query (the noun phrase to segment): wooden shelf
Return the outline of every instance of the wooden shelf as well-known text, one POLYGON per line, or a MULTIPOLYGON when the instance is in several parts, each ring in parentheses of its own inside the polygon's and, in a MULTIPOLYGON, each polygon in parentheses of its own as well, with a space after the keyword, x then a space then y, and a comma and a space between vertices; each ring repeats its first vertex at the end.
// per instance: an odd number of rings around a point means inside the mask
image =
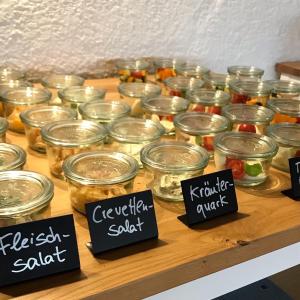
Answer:
MULTIPOLYGON (((55 187, 55 194, 51 207, 51 215, 56 216, 74 212, 81 264, 81 271, 61 274, 19 284, 0 289, 0 299, 7 299, 13 297, 20 297, 24 299, 76 299, 80 298, 99 299, 133 299, 146 297, 162 291, 253 258, 296 242, 300 240, 300 204, 282 195, 280 191, 290 187, 290 179, 288 174, 272 169, 270 178, 262 185, 254 188, 236 188, 239 207, 238 213, 225 216, 196 226, 191 229, 187 227, 176 218, 184 212, 183 204, 167 202, 155 199, 155 207, 159 232, 159 240, 149 241, 113 251, 94 257, 84 244, 90 240, 86 220, 84 216, 72 210, 65 182, 52 177, 55 187)), ((46 156, 37 154, 27 149, 27 144, 25 136, 8 133, 8 138, 10 142, 20 145, 28 151, 28 161, 26 169, 42 173, 50 177, 46 156)), ((118 79, 104 79, 85 83, 108 88, 108 99, 115 99, 119 97, 116 88, 118 79)), ((136 180, 136 190, 145 189, 142 172, 136 180)), ((212 172, 214 168, 212 164, 206 169, 206 173, 212 172)))

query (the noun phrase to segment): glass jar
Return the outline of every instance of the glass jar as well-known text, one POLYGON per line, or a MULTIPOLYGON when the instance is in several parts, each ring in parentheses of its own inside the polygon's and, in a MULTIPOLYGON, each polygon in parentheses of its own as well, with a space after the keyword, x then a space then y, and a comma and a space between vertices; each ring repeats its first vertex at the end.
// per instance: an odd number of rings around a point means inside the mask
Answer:
POLYGON ((46 153, 46 145, 42 139, 41 134, 41 128, 45 125, 52 122, 56 121, 65 120, 72 120, 76 119, 77 115, 76 111, 72 109, 66 107, 52 106, 40 106, 21 112, 20 118, 23 123, 25 128, 25 132, 28 142, 29 147, 34 150, 41 153, 46 153))
POLYGON ((272 97, 281 98, 294 98, 299 99, 300 93, 300 83, 290 81, 280 80, 268 80, 263 82, 271 86, 272 90, 272 97))
POLYGON ((52 182, 45 176, 34 172, 22 171, 5 171, 0 173, 0 227, 4 227, 22 223, 29 222, 49 217, 50 215, 50 210, 49 205, 54 193, 54 187, 52 182))
POLYGON ((141 99, 144 98, 153 98, 158 97, 161 93, 161 89, 159 85, 150 83, 121 83, 118 87, 121 99, 123 99, 131 108, 131 116, 140 117, 143 115, 143 111, 141 107, 141 99))
POLYGON ((184 141, 190 143, 201 146, 207 150, 211 157, 213 157, 214 143, 214 138, 216 134, 226 131, 230 129, 230 125, 229 121, 225 117, 214 114, 209 113, 193 112, 188 112, 180 114, 175 117, 174 123, 176 130, 176 139, 180 141, 184 141))
POLYGON ((102 151, 95 151, 78 154, 68 158, 63 165, 64 174, 69 184, 70 199, 73 207, 80 212, 85 214, 85 204, 96 201, 102 200, 132 193, 134 180, 139 169, 137 161, 133 158, 123 153, 102 151))
POLYGON ((0 171, 1 171, 22 170, 26 162, 26 152, 20 147, 16 145, 3 143, 0 143, 0 171))
POLYGON ((160 58, 156 58, 153 60, 155 71, 155 77, 156 81, 162 82, 166 79, 170 77, 175 77, 176 75, 176 71, 181 67, 185 65, 186 63, 184 60, 172 58, 166 58, 158 57, 160 58))
POLYGON ((274 112, 271 110, 265 107, 255 105, 237 104, 230 104, 232 105, 225 106, 223 110, 223 115, 231 121, 232 125, 232 131, 243 132, 250 132, 260 134, 265 134, 266 128, 272 120, 274 116, 274 112))
POLYGON ((220 115, 222 111, 222 108, 230 102, 230 95, 220 90, 214 91, 203 89, 196 89, 188 92, 186 98, 191 102, 189 107, 189 111, 204 112, 218 114, 220 115))
POLYGON ((72 86, 67 88, 59 90, 58 93, 59 98, 62 100, 62 104, 67 107, 69 107, 77 111, 80 104, 85 103, 91 101, 103 101, 104 98, 106 93, 106 90, 92 87, 90 86, 72 86))
POLYGON ((112 143, 109 147, 113 150, 123 152, 135 158, 139 163, 142 167, 140 160, 140 151, 142 147, 152 142, 160 139, 165 132, 164 127, 158 123, 154 122, 150 120, 127 117, 116 120, 110 124, 109 129, 109 135, 112 139, 112 143))
POLYGON ((61 104, 61 100, 58 96, 57 98, 57 93, 59 89, 64 89, 71 86, 82 86, 84 83, 84 78, 81 77, 76 75, 55 74, 51 74, 41 79, 41 81, 42 85, 50 90, 52 94, 52 99, 50 103, 52 105, 57 105, 61 104))
POLYGON ((83 119, 94 121, 101 124, 106 125, 119 118, 129 116, 131 110, 129 105, 125 103, 119 101, 115 101, 97 102, 93 101, 88 103, 81 104, 79 107, 79 111, 83 119))
POLYGON ((46 145, 46 150, 51 174, 59 178, 63 178, 62 164, 66 158, 77 153, 100 149, 102 146, 107 133, 106 129, 101 125, 94 122, 83 120, 71 120, 69 121, 58 121, 50 123, 42 127, 41 132, 42 138, 46 145))
POLYGON ((8 128, 8 121, 4 118, 0 117, 0 142, 5 143, 6 141, 6 132, 8 128))
POLYGON ((225 92, 229 92, 229 81, 233 79, 233 76, 232 76, 228 74, 215 73, 209 72, 211 73, 205 74, 203 75, 203 79, 207 87, 207 88, 215 90, 220 90, 225 92))
POLYGON ((146 98, 142 100, 142 107, 145 113, 145 119, 151 119, 152 121, 160 123, 165 129, 166 134, 171 135, 175 133, 175 130, 173 122, 174 121, 174 117, 178 114, 186 111, 189 105, 189 101, 185 99, 180 97, 161 96, 156 98, 146 98))
POLYGON ((119 77, 121 82, 146 82, 148 72, 149 64, 148 62, 142 59, 124 59, 117 62, 117 65, 119 77))
POLYGON ((275 116, 273 120, 274 123, 280 123, 284 122, 293 123, 300 123, 300 101, 295 99, 279 98, 272 98, 267 101, 267 106, 275 112, 275 116))
POLYGON ((3 103, 4 112, 4 116, 5 116, 9 124, 9 129, 16 132, 20 133, 24 133, 24 126, 20 119, 20 113, 25 110, 33 107, 47 104, 51 98, 51 94, 48 90, 41 88, 25 87, 18 88, 7 90, 1 95, 1 99, 3 103))
POLYGON ((277 154, 274 158, 272 162, 272 166, 283 171, 288 172, 290 171, 289 166, 289 158, 300 157, 300 124, 290 123, 279 123, 270 125, 267 129, 267 134, 276 141, 279 146, 279 150, 277 154))
POLYGON ((254 186, 263 183, 268 177, 272 159, 276 154, 278 150, 278 147, 274 140, 266 136, 248 132, 227 132, 219 134, 215 137, 214 148, 215 148, 214 159, 217 170, 232 169, 233 177, 236 185, 247 186, 254 186))
POLYGON ((180 97, 185 98, 188 92, 195 89, 199 89, 203 87, 204 83, 202 80, 193 78, 181 77, 169 77, 164 81, 166 86, 166 90, 167 95, 172 96, 176 96, 180 97))
POLYGON ((19 80, 24 78, 24 74, 22 71, 14 69, 10 67, 0 67, 0 82, 6 82, 12 80, 19 80))
POLYGON ((242 80, 246 80, 246 81, 250 80, 254 80, 255 81, 261 79, 264 73, 264 70, 258 68, 253 66, 231 66, 227 68, 228 74, 233 76, 237 79, 242 80))
POLYGON ((266 103, 269 98, 271 94, 271 87, 267 84, 262 82, 244 81, 237 80, 233 80, 229 82, 229 88, 231 96, 231 102, 234 104, 239 103, 250 104, 250 105, 254 104, 259 105, 266 106, 266 103))
POLYGON ((158 142, 152 143, 144 147, 141 152, 141 158, 146 174, 146 179, 148 182, 148 187, 151 188, 154 195, 165 200, 172 201, 182 201, 183 199, 181 187, 181 181, 184 180, 202 175, 206 166, 207 166, 209 160, 209 156, 206 150, 198 146, 183 142, 175 141, 168 142, 158 142))
POLYGON ((195 63, 186 63, 186 64, 179 66, 177 70, 177 74, 182 76, 190 78, 194 78, 203 79, 203 76, 209 74, 210 72, 210 70, 205 67, 195 63))

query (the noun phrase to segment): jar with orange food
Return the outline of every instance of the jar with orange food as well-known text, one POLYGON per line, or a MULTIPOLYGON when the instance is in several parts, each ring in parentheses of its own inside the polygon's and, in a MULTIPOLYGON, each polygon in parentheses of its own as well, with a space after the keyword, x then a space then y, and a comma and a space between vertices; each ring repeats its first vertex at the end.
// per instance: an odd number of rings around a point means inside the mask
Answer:
POLYGON ((229 82, 229 89, 231 96, 231 101, 233 104, 240 103, 253 105, 254 104, 264 106, 266 106, 267 101, 270 97, 272 88, 271 86, 263 82, 247 81, 233 80, 229 82))
POLYGON ((155 58, 153 62, 154 63, 155 73, 155 80, 163 83, 167 78, 176 76, 176 72, 179 68, 184 66, 186 64, 184 60, 179 59, 165 58, 155 58))
POLYGON ((267 102, 267 106, 275 112, 275 116, 273 122, 274 123, 280 123, 284 122, 293 123, 300 123, 300 102, 299 100, 282 98, 272 98, 267 102))
POLYGON ((140 59, 125 59, 117 62, 117 66, 119 77, 121 82, 146 82, 148 72, 149 64, 147 61, 140 59))

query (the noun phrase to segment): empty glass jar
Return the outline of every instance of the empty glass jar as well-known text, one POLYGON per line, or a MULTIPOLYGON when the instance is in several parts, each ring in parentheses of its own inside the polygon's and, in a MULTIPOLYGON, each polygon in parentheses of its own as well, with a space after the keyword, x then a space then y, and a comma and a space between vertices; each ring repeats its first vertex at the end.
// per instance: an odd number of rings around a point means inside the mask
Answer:
POLYGON ((42 139, 46 144, 46 148, 49 164, 51 174, 59 178, 63 178, 62 164, 66 158, 77 153, 100 149, 102 146, 107 133, 106 129, 101 125, 94 122, 83 120, 72 120, 68 121, 58 121, 50 123, 42 127, 41 131, 42 139))
POLYGON ((229 75, 233 76, 237 79, 242 80, 248 80, 246 81, 252 80, 257 81, 255 80, 260 80, 264 73, 264 70, 258 68, 253 66, 229 66, 227 70, 229 74, 229 75))
POLYGON ((268 80, 263 82, 271 86, 272 90, 272 97, 281 98, 299 98, 300 94, 300 84, 295 82, 282 80, 268 80))
POLYGON ((68 158, 63 165, 64 174, 69 184, 70 199, 73 207, 81 213, 85 213, 85 204, 96 201, 103 200, 114 197, 130 194, 133 190, 134 179, 139 169, 137 161, 133 158, 123 153, 102 151, 95 151, 78 154, 68 158))
POLYGON ((158 142, 152 143, 144 147, 141 152, 141 158, 146 174, 147 185, 152 191, 154 195, 165 200, 172 201, 182 201, 183 199, 181 187, 181 181, 184 180, 202 175, 206 166, 207 166, 209 160, 209 156, 206 150, 199 146, 177 141, 171 141, 169 142, 158 142))
POLYGON ((41 134, 41 128, 47 124, 55 121, 66 120, 72 120, 76 119, 77 115, 76 111, 70 108, 65 107, 53 106, 40 106, 21 112, 20 118, 24 125, 25 129, 25 133, 27 138, 28 144, 30 148, 41 153, 46 153, 46 145, 42 139, 41 134))
POLYGON ((26 152, 20 147, 16 145, 3 143, 0 143, 0 171, 1 171, 22 170, 26 162, 26 152))
POLYGON ((117 66, 120 80, 122 82, 146 82, 148 73, 149 63, 146 61, 142 59, 122 59, 117 62, 117 66))

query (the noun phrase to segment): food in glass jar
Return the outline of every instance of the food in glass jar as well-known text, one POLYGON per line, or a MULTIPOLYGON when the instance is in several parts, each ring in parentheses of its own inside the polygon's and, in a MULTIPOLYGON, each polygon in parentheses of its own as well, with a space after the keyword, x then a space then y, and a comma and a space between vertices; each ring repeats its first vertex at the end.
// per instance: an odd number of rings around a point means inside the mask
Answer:
POLYGON ((117 62, 117 66, 120 79, 121 82, 146 82, 148 72, 149 64, 147 61, 140 59, 124 59, 117 62))
POLYGON ((286 80, 268 80, 263 82, 271 86, 272 90, 272 97, 279 98, 295 99, 299 99, 300 93, 300 83, 286 80))
POLYGON ((230 76, 237 78, 235 79, 250 81, 256 81, 260 80, 264 73, 264 70, 258 68, 253 66, 229 66, 227 69, 228 72, 230 76))
POLYGON ((235 79, 235 77, 228 74, 215 73, 209 72, 211 73, 205 74, 202 76, 205 83, 205 87, 209 89, 216 90, 214 91, 221 90, 219 91, 229 92, 229 81, 233 79, 235 79))
POLYGON ((177 72, 177 74, 185 77, 194 78, 203 79, 203 76, 210 73, 210 70, 203 66, 197 63, 190 62, 178 67, 177 72))
POLYGON ((183 60, 179 59, 165 58, 155 58, 154 61, 155 73, 155 77, 156 81, 163 82, 168 78, 171 77, 175 77, 176 75, 176 70, 180 67, 185 65, 186 64, 183 60))

